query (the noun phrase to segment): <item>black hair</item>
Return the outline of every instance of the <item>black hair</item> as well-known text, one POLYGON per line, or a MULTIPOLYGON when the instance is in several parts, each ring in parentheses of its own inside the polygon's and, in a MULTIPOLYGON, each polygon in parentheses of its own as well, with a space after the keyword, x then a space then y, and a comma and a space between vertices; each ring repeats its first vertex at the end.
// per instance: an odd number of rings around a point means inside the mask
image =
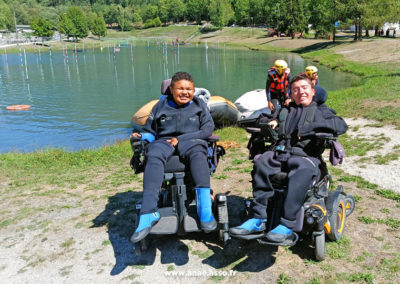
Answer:
POLYGON ((171 85, 172 87, 174 83, 181 80, 186 80, 192 82, 194 85, 194 81, 193 76, 186 72, 176 72, 172 77, 170 86, 171 85))

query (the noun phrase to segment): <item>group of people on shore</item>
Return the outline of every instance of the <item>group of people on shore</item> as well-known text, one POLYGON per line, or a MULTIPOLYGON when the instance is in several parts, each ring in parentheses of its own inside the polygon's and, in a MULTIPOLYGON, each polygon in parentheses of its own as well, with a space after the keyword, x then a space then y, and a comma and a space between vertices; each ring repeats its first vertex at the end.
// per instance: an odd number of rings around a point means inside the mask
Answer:
MULTIPOLYGON (((233 235, 245 235, 258 234, 265 230, 265 223, 267 219, 267 202, 275 193, 270 181, 270 176, 282 171, 288 173, 288 194, 284 204, 284 214, 279 225, 265 235, 270 241, 281 242, 293 237, 293 228, 297 212, 304 202, 306 191, 320 175, 320 162, 319 157, 324 150, 315 141, 315 135, 320 129, 339 135, 345 132, 347 128, 346 123, 324 104, 315 102, 315 86, 318 86, 318 69, 314 66, 308 66, 302 74, 291 78, 290 69, 284 60, 276 60, 273 67, 268 70, 266 88, 268 106, 271 112, 266 122, 274 129, 281 127, 277 147, 264 153, 254 160, 254 166, 251 174, 254 198, 250 208, 251 218, 239 226, 230 228, 229 233, 233 235)), ((204 232, 211 232, 217 228, 217 223, 213 215, 210 191, 210 177, 207 159, 207 144, 205 139, 213 134, 214 123, 206 105, 202 100, 194 96, 195 89, 193 76, 185 72, 177 72, 172 78, 168 95, 153 107, 142 133, 133 133, 132 137, 150 142, 145 154, 146 160, 143 182, 143 198, 138 225, 130 240, 135 244, 150 234, 151 228, 161 219, 157 206, 158 196, 163 180, 164 167, 168 158, 177 153, 190 168, 196 195, 197 211, 201 227, 204 232)))

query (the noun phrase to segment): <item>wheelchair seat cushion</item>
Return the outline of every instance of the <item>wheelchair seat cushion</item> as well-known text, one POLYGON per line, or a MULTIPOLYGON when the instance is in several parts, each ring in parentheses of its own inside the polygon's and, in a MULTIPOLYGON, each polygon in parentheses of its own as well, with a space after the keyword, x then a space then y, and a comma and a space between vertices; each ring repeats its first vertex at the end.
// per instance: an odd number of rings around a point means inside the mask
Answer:
POLYGON ((180 159, 178 155, 173 155, 168 159, 166 163, 164 172, 166 173, 183 172, 185 171, 185 165, 180 159))

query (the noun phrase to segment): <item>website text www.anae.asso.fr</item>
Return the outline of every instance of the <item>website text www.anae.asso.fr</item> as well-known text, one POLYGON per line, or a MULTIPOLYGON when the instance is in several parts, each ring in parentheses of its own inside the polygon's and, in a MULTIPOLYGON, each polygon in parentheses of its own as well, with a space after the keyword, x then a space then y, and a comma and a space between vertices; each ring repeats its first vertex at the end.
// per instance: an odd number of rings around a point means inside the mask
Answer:
POLYGON ((203 271, 189 270, 187 271, 169 271, 165 272, 166 277, 167 276, 174 277, 205 277, 220 276, 227 277, 231 276, 235 276, 237 271, 230 270, 228 271, 219 271, 205 270, 203 271))

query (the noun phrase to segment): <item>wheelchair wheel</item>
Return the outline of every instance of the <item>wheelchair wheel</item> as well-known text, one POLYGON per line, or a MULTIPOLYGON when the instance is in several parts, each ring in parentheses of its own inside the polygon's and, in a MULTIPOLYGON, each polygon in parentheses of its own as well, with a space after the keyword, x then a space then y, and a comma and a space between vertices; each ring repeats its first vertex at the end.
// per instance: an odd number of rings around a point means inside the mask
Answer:
POLYGON ((330 240, 335 241, 340 240, 342 237, 344 233, 346 216, 346 198, 343 194, 339 194, 333 204, 332 211, 328 219, 330 227, 330 230, 327 231, 327 234, 330 240))
POLYGON ((355 200, 353 196, 348 194, 346 196, 345 195, 346 217, 350 216, 354 210, 355 208, 355 200))
POLYGON ((315 252, 315 256, 318 261, 321 261, 325 259, 325 234, 323 231, 321 234, 317 234, 314 236, 315 252))

